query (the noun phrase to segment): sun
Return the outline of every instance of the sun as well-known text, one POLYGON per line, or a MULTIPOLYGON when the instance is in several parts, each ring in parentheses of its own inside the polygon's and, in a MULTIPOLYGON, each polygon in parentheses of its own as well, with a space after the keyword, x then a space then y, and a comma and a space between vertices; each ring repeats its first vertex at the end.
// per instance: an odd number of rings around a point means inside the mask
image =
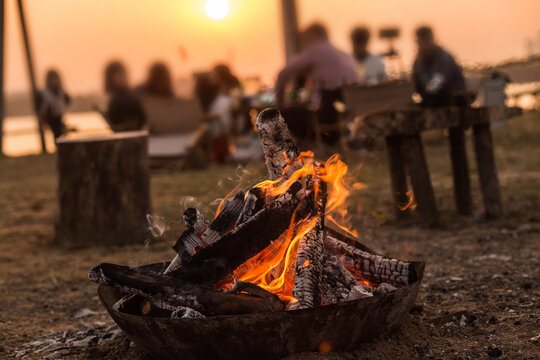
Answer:
POLYGON ((208 0, 205 5, 205 10, 207 15, 212 19, 216 20, 220 20, 224 18, 228 15, 230 9, 229 4, 227 0, 208 0))

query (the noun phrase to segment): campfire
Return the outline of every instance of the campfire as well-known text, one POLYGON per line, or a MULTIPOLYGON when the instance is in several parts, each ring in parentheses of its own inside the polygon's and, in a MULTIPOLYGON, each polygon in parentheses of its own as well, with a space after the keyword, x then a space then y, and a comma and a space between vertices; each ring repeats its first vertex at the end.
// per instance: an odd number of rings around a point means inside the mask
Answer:
POLYGON ((219 315, 290 312, 303 309, 320 308, 361 299, 380 297, 416 282, 421 277, 423 263, 407 262, 378 255, 357 242, 352 231, 338 223, 346 215, 345 202, 349 191, 344 181, 347 167, 336 154, 323 164, 315 160, 312 152, 300 152, 293 142, 284 120, 278 110, 268 108, 259 115, 256 126, 263 148, 270 179, 257 184, 246 192, 235 190, 219 205, 215 219, 210 223, 196 208, 188 208, 183 215, 186 228, 173 247, 177 254, 171 262, 159 270, 154 267, 131 268, 112 264, 102 264, 91 269, 89 277, 98 284, 116 288, 124 295, 113 306, 114 311, 138 315, 178 318, 195 318, 205 321, 219 315))

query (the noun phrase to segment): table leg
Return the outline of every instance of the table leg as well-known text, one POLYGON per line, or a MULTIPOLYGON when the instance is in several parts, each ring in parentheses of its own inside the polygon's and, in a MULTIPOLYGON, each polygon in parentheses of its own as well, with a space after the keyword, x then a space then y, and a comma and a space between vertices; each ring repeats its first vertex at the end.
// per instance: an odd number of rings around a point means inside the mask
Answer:
POLYGON ((468 162, 466 151, 464 127, 453 127, 449 129, 450 154, 451 158, 453 172, 454 192, 456 205, 459 214, 468 215, 472 214, 472 206, 471 193, 468 162))
POLYGON ((403 136, 403 151, 408 170, 417 204, 418 211, 424 220, 428 225, 438 225, 438 213, 436 205, 434 192, 431 183, 430 176, 425 158, 423 146, 420 134, 403 136))
POLYGON ((402 148, 402 138, 399 136, 389 136, 385 138, 389 157, 389 163, 391 179, 391 188, 395 204, 396 217, 399 219, 406 218, 409 214, 409 208, 407 205, 409 201, 405 169, 405 165, 402 148))
POLYGON ((491 131, 489 123, 482 123, 473 125, 475 151, 478 170, 479 180, 484 202, 486 218, 499 218, 502 214, 502 205, 498 177, 496 170, 491 131))

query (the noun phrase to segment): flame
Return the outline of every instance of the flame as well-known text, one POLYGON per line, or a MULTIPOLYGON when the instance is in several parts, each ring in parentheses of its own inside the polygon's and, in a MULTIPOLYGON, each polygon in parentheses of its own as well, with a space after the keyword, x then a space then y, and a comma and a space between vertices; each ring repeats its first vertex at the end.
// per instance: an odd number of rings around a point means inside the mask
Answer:
MULTIPOLYGON (((262 251, 238 267, 233 273, 233 278, 258 285, 262 288, 277 295, 282 300, 292 303, 296 301, 292 293, 294 282, 296 262, 296 257, 299 241, 314 227, 321 216, 351 234, 357 237, 357 232, 348 228, 342 224, 348 220, 346 200, 352 189, 364 188, 364 184, 358 183, 349 185, 345 176, 349 167, 341 160, 339 155, 335 154, 328 159, 323 166, 319 166, 314 160, 314 154, 310 151, 301 153, 295 160, 287 159, 288 164, 282 174, 287 173, 292 166, 296 167, 301 166, 288 177, 284 176, 275 180, 266 180, 254 186, 263 188, 267 199, 271 199, 286 192, 296 180, 304 181, 309 177, 320 177, 327 185, 327 200, 324 214, 313 214, 303 219, 297 219, 297 212, 298 208, 294 211, 288 228, 283 235, 262 251)), ((320 190, 315 184, 314 193, 316 199, 320 194, 320 190)), ((222 288, 231 288, 231 283, 217 285, 222 288)), ((226 196, 230 197, 236 191, 238 186, 226 196)), ((309 266, 310 262, 306 260, 302 266, 309 266)), ((221 210, 221 203, 218 212, 221 210)))
POLYGON ((414 196, 411 190, 410 190, 406 192, 407 200, 408 201, 404 204, 397 204, 397 207, 402 211, 404 211, 408 209, 408 208, 415 209, 417 205, 415 201, 414 196))

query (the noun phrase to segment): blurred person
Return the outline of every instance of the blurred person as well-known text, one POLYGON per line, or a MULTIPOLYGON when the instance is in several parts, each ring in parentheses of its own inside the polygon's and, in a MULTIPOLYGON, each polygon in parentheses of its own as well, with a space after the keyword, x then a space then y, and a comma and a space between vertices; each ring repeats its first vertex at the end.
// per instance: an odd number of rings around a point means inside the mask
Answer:
POLYGON ((416 39, 418 47, 418 54, 413 66, 413 79, 416 90, 422 97, 422 105, 428 107, 434 107, 447 106, 453 103, 455 95, 466 90, 465 79, 463 75, 462 69, 456 62, 452 55, 436 43, 432 28, 425 26, 421 26, 416 31, 416 39))
POLYGON ((105 71, 105 90, 109 97, 109 101, 106 113, 103 114, 113 131, 117 132, 122 131, 130 131, 142 129, 146 121, 146 115, 141 100, 129 89, 127 72, 125 67, 120 61, 114 61, 107 65, 105 71))
POLYGON ((54 134, 55 142, 65 131, 65 126, 63 122, 63 118, 65 111, 65 106, 70 104, 71 100, 68 94, 64 91, 59 73, 56 70, 52 69, 46 73, 46 85, 44 90, 39 94, 38 101, 38 113, 41 122, 47 124, 53 133, 54 134))
POLYGON ((357 65, 357 70, 362 84, 369 85, 374 85, 387 80, 385 65, 380 57, 369 52, 368 50, 368 46, 371 34, 368 28, 364 27, 356 27, 351 34, 351 39, 353 47, 353 56, 357 65))
POLYGON ((135 88, 135 92, 141 95, 165 97, 173 97, 174 95, 172 83, 172 78, 171 74, 167 65, 161 62, 155 62, 149 69, 148 75, 146 81, 140 85, 135 88))
POLYGON ((356 83, 360 81, 354 62, 351 56, 333 46, 329 41, 327 30, 322 24, 314 23, 302 32, 302 51, 290 60, 288 64, 279 72, 275 87, 277 107, 283 108, 285 104, 285 91, 286 85, 300 78, 306 77, 313 87, 312 102, 318 109, 317 117, 322 128, 329 129, 323 131, 322 137, 324 141, 331 145, 338 143, 340 133, 337 129, 339 117, 334 105, 335 101, 342 101, 342 85, 350 83, 356 83))
POLYGON ((212 70, 210 74, 210 82, 217 91, 215 97, 210 103, 207 111, 218 119, 218 128, 215 129, 216 135, 214 143, 214 160, 218 162, 224 161, 228 152, 229 142, 229 137, 234 133, 236 116, 239 110, 242 93, 240 83, 237 77, 233 74, 228 66, 224 64, 218 64, 212 70))

